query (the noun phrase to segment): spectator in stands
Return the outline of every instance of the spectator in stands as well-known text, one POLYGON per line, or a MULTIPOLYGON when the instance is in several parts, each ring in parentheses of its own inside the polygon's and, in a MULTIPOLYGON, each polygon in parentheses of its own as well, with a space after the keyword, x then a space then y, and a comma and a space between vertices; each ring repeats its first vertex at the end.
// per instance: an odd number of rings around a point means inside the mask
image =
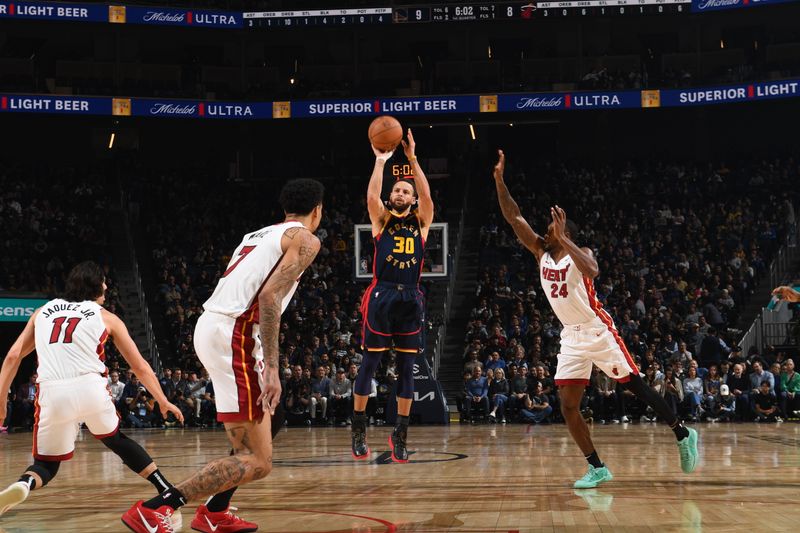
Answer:
POLYGON ((28 382, 19 386, 16 393, 17 403, 15 409, 21 425, 29 430, 33 428, 36 394, 36 381, 39 375, 34 372, 30 377, 28 382))
POLYGON ((608 421, 612 421, 617 424, 620 420, 620 415, 621 408, 620 404, 621 400, 617 394, 617 382, 602 372, 596 374, 594 395, 595 403, 593 410, 596 416, 598 416, 600 423, 604 424, 608 421))
POLYGON ((728 379, 732 373, 731 368, 731 363, 727 360, 723 360, 719 366, 719 370, 720 384, 727 384, 728 379))
POLYGON ((783 390, 781 384, 781 363, 776 361, 770 365, 769 373, 771 373, 773 377, 774 388, 774 392, 779 399, 782 397, 783 390))
POLYGON ((516 347, 516 353, 512 362, 518 369, 523 368, 528 368, 528 362, 526 358, 525 350, 523 346, 520 345, 516 347))
POLYGON ((665 368, 663 382, 662 394, 672 410, 673 414, 678 415, 678 406, 684 401, 684 390, 680 379, 675 374, 673 367, 669 366, 665 368))
POLYGON ((471 375, 475 367, 483 369, 483 365, 478 359, 479 355, 478 352, 473 350, 468 353, 468 359, 464 366, 464 371, 468 371, 471 375))
POLYGON ((510 386, 511 392, 508 401, 508 406, 512 413, 516 413, 525 406, 528 396, 528 392, 529 386, 527 380, 528 368, 524 366, 517 368, 516 364, 512 363, 509 367, 511 376, 511 368, 515 371, 510 381, 510 386))
MULTIPOLYGON (((123 390, 122 399, 125 406, 129 406, 132 401, 136 398, 138 394, 138 390, 141 385, 138 380, 137 376, 135 374, 131 374, 123 390)), ((120 410, 125 414, 125 410, 120 410)))
POLYGON ((311 405, 310 414, 312 423, 317 423, 317 408, 319 407, 321 411, 321 417, 320 422, 324 424, 327 423, 327 411, 331 380, 327 376, 327 366, 319 365, 316 370, 316 375, 311 384, 311 405))
POLYGON ((750 393, 752 386, 748 377, 744 375, 744 364, 738 363, 733 365, 733 369, 731 374, 726 382, 735 401, 738 416, 743 419, 750 416, 750 393))
POLYGON ((526 422, 537 424, 546 423, 553 409, 549 404, 547 395, 543 394, 541 383, 537 382, 533 397, 526 397, 525 407, 520 410, 521 419, 526 422))
POLYGON ((329 394, 332 416, 335 423, 338 418, 340 425, 346 426, 351 420, 351 410, 352 382, 346 378, 344 368, 337 368, 335 379, 331 382, 329 394))
POLYGON ((697 368, 690 365, 687 376, 683 381, 684 394, 685 400, 688 405, 690 412, 690 420, 696 422, 702 413, 703 383, 702 379, 697 374, 697 368))
POLYGON ((462 373, 462 387, 460 391, 456 395, 456 405, 458 410, 460 414, 460 422, 466 422, 468 421, 464 415, 465 411, 465 406, 467 395, 467 384, 472 378, 472 372, 465 369, 462 373))
POLYGON ((154 404, 151 400, 144 386, 137 386, 134 397, 130 398, 131 401, 127 403, 128 410, 125 421, 133 428, 149 428, 153 426, 156 421, 154 404))
POLYGON ((111 393, 112 399, 115 405, 119 408, 119 403, 122 398, 125 387, 125 385, 119 381, 119 372, 114 371, 110 373, 110 378, 108 386, 111 393))
MULTIPOLYGON (((492 410, 489 414, 489 420, 497 423, 499 411, 499 418, 501 423, 506 423, 505 412, 506 405, 510 392, 510 386, 508 381, 505 377, 505 373, 502 367, 494 369, 494 379, 489 388, 489 397, 491 401, 492 410)), ((497 352, 493 353, 498 355, 497 352)))
POLYGON ((670 361, 680 361, 684 367, 687 367, 689 363, 693 358, 692 354, 687 348, 687 342, 681 341, 678 345, 678 351, 672 355, 670 361))
POLYGON ((503 370, 507 367, 505 360, 500 358, 500 353, 497 351, 493 351, 490 357, 485 366, 487 370, 491 369, 493 370, 498 368, 503 370))
POLYGON ((200 414, 203 399, 205 395, 205 382, 200 380, 196 371, 191 371, 187 380, 185 390, 185 400, 187 404, 192 410, 192 416, 186 419, 186 423, 191 426, 199 424, 200 414))
POLYGON ((481 367, 473 367, 472 376, 466 385, 466 396, 464 404, 464 415, 468 420, 472 420, 471 416, 476 408, 480 408, 484 417, 488 415, 489 411, 488 389, 488 382, 486 377, 482 375, 481 367))
POLYGON ((734 421, 736 414, 736 401, 734 396, 730 392, 729 386, 725 384, 720 386, 719 401, 715 404, 710 416, 712 421, 734 421))
POLYGON ((311 420, 309 411, 311 406, 311 385, 303 376, 303 368, 299 365, 295 365, 292 369, 292 375, 286 385, 286 418, 288 425, 310 425, 311 420))
POLYGON ((711 365, 704 380, 704 391, 703 408, 708 413, 712 413, 719 398, 719 394, 721 382, 716 365, 711 365))
POLYGON ((793 359, 787 359, 784 363, 784 370, 781 374, 780 378, 781 386, 781 395, 782 411, 785 417, 793 416, 794 417, 800 417, 800 375, 795 370, 793 359))
POLYGON ((750 382, 750 391, 753 395, 758 392, 763 382, 767 381, 769 385, 769 391, 774 394, 774 377, 772 373, 764 370, 762 362, 757 360, 752 363, 752 371, 749 376, 750 382))
POLYGON ((215 397, 213 383, 209 378, 206 382, 204 397, 201 402, 201 425, 205 427, 209 426, 216 427, 216 420, 217 414, 215 397))
POLYGON ((175 368, 172 373, 171 377, 167 383, 167 386, 164 392, 168 399, 174 398, 176 393, 181 392, 186 397, 186 382, 183 378, 183 371, 179 368, 175 368))
POLYGON ((172 368, 167 367, 162 370, 162 374, 160 378, 159 377, 159 382, 161 386, 163 391, 165 391, 165 396, 166 394, 168 398, 167 391, 167 387, 170 385, 172 377, 172 368))
POLYGON ((700 367, 708 368, 712 365, 716 365, 718 366, 725 354, 723 347, 717 334, 717 330, 713 327, 708 329, 708 335, 702 340, 698 361, 700 367))
POLYGON ((765 379, 760 385, 753 395, 752 402, 753 408, 753 412, 756 422, 781 422, 782 420, 779 415, 777 399, 771 388, 770 382, 765 379))

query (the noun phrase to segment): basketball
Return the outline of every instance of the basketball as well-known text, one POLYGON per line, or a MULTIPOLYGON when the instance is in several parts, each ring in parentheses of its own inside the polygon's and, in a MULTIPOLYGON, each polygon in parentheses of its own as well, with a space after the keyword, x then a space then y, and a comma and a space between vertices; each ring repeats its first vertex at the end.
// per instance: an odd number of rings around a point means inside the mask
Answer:
POLYGON ((384 152, 392 151, 399 145, 403 135, 403 130, 401 125, 398 120, 391 116, 386 115, 375 118, 370 125, 368 131, 368 136, 371 144, 377 149, 384 152))

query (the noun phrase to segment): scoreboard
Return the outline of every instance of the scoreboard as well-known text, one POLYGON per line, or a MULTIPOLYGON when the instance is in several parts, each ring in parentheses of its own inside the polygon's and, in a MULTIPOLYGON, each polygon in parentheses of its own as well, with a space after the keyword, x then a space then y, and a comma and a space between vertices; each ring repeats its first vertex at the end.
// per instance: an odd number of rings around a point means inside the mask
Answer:
POLYGON ((392 20, 392 8, 384 7, 377 8, 339 9, 288 11, 262 12, 244 12, 243 16, 245 27, 256 28, 281 28, 313 26, 325 27, 330 26, 390 24, 392 20))
POLYGON ((507 2, 495 2, 389 7, 261 12, 245 12, 243 16, 245 26, 251 28, 283 28, 313 26, 325 27, 330 26, 464 22, 505 21, 515 21, 571 17, 591 17, 682 14, 691 12, 691 0, 567 0, 561 1, 507 2))

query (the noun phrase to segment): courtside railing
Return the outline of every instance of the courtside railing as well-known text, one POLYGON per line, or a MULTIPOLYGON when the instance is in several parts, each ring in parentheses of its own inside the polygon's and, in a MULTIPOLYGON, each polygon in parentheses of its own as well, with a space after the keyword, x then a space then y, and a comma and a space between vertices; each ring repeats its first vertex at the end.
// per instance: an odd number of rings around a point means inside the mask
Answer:
MULTIPOLYGON (((783 305, 776 311, 767 310, 764 306, 739 342, 743 354, 747 354, 751 347, 756 346, 760 353, 766 345, 798 345, 797 323, 791 322, 792 313, 783 305)), ((800 256, 800 247, 798 243, 800 239, 799 225, 795 224, 790 230, 786 240, 771 263, 769 269, 768 277, 771 289, 786 282, 786 277, 792 274, 791 269, 795 262, 800 256)))

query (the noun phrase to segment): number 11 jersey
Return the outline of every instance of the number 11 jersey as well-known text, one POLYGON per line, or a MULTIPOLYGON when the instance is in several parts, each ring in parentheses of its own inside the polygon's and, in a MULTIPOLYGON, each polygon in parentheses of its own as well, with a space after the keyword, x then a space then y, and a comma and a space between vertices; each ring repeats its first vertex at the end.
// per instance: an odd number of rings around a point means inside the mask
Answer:
POLYGON ((45 304, 39 311, 34 323, 35 345, 38 363, 37 371, 38 375, 37 383, 74 378, 86 374, 106 374, 104 345, 108 337, 106 327, 101 315, 102 307, 94 301, 71 302, 61 299, 54 299, 45 304))

